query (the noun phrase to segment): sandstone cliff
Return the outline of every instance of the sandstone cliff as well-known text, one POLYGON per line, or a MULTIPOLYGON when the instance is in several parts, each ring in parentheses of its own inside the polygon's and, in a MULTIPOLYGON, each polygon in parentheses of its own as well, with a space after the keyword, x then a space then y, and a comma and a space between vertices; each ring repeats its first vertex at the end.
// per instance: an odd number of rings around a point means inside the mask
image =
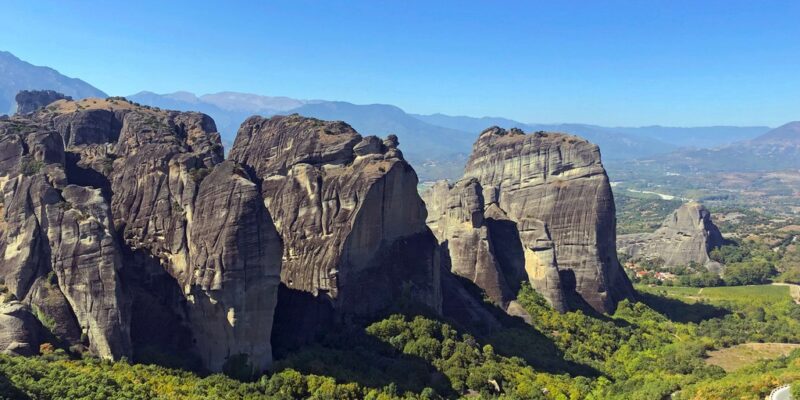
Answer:
POLYGON ((3 221, 0 225, 0 250, 4 251, 0 265, 0 274, 11 295, 32 307, 54 334, 71 343, 88 345, 92 352, 102 357, 116 358, 130 353, 130 340, 128 332, 128 304, 121 291, 119 273, 121 262, 118 245, 114 239, 110 211, 97 190, 68 184, 64 167, 64 149, 60 136, 47 127, 28 120, 13 118, 7 121, 0 121, 0 155, 2 166, 3 221))
POLYGON ((10 293, 29 305, 55 336, 68 344, 86 344, 93 353, 108 358, 136 355, 137 343, 151 346, 166 340, 164 348, 173 349, 182 346, 200 356, 205 368, 218 372, 231 362, 260 371, 271 365, 270 334, 279 281, 282 248, 280 239, 261 198, 260 185, 236 162, 223 162, 222 146, 213 121, 203 114, 173 112, 139 106, 119 98, 74 101, 60 100, 29 115, 0 121, 0 174, 5 204, 0 232, 0 250, 4 251, 0 272, 10 293))
POLYGON ((452 271, 476 283, 498 306, 507 307, 513 300, 521 280, 526 279, 559 310, 588 305, 600 312, 612 311, 620 299, 633 296, 633 289, 616 258, 615 233, 615 211, 611 189, 596 146, 578 137, 562 134, 540 132, 527 135, 516 129, 506 130, 495 127, 483 131, 474 146, 462 180, 451 186, 440 182, 424 196, 429 210, 428 223, 447 252, 452 271))
POLYGON ((425 224, 426 210, 416 190, 417 176, 399 151, 396 137, 392 136, 382 141, 374 136, 363 137, 344 122, 330 122, 292 115, 269 118, 251 117, 242 124, 229 157, 247 166, 259 177, 264 201, 284 242, 284 258, 281 279, 290 293, 308 293, 317 299, 326 299, 339 316, 366 315, 406 302, 418 303, 439 311, 441 302, 438 250, 435 239, 425 224))
POLYGON ((633 234, 620 236, 618 243, 621 251, 636 259, 662 259, 666 267, 683 267, 692 263, 702 266, 710 267, 713 271, 719 267, 708 257, 711 250, 724 244, 724 240, 719 230, 712 221, 711 214, 702 204, 695 202, 690 202, 684 204, 665 219, 659 229, 649 234, 633 234))

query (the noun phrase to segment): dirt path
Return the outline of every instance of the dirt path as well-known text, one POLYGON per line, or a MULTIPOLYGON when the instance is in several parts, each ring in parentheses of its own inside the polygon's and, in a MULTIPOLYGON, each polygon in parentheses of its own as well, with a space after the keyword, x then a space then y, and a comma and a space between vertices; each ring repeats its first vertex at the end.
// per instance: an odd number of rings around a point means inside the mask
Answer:
POLYGON ((795 284, 781 283, 773 283, 773 285, 780 286, 788 286, 790 291, 790 296, 794 299, 795 303, 800 304, 800 285, 795 284))

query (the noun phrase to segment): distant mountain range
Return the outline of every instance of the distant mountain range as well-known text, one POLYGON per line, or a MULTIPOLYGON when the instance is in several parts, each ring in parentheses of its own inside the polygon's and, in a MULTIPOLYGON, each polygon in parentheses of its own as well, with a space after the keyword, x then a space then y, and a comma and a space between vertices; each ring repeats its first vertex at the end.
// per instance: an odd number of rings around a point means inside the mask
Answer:
POLYGON ((14 99, 17 93, 22 90, 53 90, 75 98, 98 97, 103 98, 108 97, 104 92, 79 79, 68 77, 51 68, 33 65, 21 60, 8 52, 0 51, 0 114, 12 114, 15 110, 16 104, 14 99))
MULTIPOLYGON (((707 158, 719 153, 718 149, 753 140, 771 129, 763 126, 745 127, 723 126, 701 127, 607 127, 585 124, 551 124, 527 123, 499 117, 482 117, 450 116, 442 114, 422 115, 408 113, 395 106, 383 104, 359 105, 340 101, 306 100, 232 92, 197 95, 187 92, 163 94, 144 91, 127 97, 133 101, 143 104, 182 111, 200 111, 213 117, 228 149, 232 144, 239 126, 247 117, 256 114, 265 116, 296 113, 307 116, 330 120, 344 120, 364 135, 372 134, 384 137, 392 132, 399 137, 406 158, 413 163, 422 180, 460 177, 465 161, 479 132, 493 125, 505 128, 518 127, 526 131, 553 131, 570 133, 582 136, 600 146, 604 161, 616 161, 657 158, 670 164, 684 158, 707 158)), ((0 113, 13 112, 15 95, 21 89, 52 89, 76 98, 93 97, 107 97, 105 93, 81 80, 64 76, 51 68, 34 66, 6 52, 0 52, 0 113)), ((780 141, 781 137, 773 136, 772 140, 780 141)), ((779 157, 784 153, 774 153, 779 157)))
POLYGON ((671 172, 692 172, 699 171, 707 173, 720 172, 762 172, 800 169, 800 120, 780 126, 752 139, 739 141, 727 145, 704 149, 691 149, 675 151, 664 154, 656 155, 650 160, 642 160, 642 164, 646 163, 671 172))

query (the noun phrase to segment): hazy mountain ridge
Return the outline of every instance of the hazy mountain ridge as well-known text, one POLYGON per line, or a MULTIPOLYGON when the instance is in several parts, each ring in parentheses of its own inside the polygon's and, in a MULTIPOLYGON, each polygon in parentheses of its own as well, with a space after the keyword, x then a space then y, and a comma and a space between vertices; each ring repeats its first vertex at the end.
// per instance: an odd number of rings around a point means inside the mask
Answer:
POLYGON ((9 52, 0 51, 0 114, 6 113, 10 114, 14 112, 16 103, 14 99, 17 93, 23 90, 45 89, 54 90, 77 99, 89 97, 98 97, 103 98, 108 97, 105 93, 80 79, 68 77, 49 67, 37 66, 21 60, 9 52))
POLYGON ((800 122, 790 122, 752 139, 739 141, 727 145, 706 149, 685 149, 654 157, 656 164, 660 164, 664 168, 676 171, 729 172, 761 172, 780 171, 790 169, 800 169, 800 122))
POLYGON ((697 148, 715 147, 739 141, 752 139, 770 130, 767 126, 740 127, 736 126, 676 127, 659 126, 629 127, 607 127, 589 124, 565 123, 544 124, 540 123, 526 123, 500 117, 486 117, 450 116, 442 114, 420 115, 412 113, 414 117, 433 124, 468 131, 479 131, 488 126, 495 125, 505 128, 518 127, 526 130, 561 131, 580 135, 600 145, 604 158, 627 159, 662 153, 684 147, 697 148))
MULTIPOLYGON (((794 147, 772 146, 755 148, 755 155, 764 159, 754 161, 751 154, 737 150, 744 142, 758 141, 757 136, 766 132, 768 127, 743 127, 721 126, 683 128, 658 126, 638 127, 605 127, 587 124, 549 124, 525 123, 502 117, 472 117, 437 114, 426 115, 410 114, 395 106, 383 104, 359 105, 341 101, 307 100, 233 92, 198 95, 188 92, 161 94, 145 91, 128 96, 132 101, 158 107, 183 111, 199 111, 210 115, 216 123, 226 149, 230 148, 239 126, 247 118, 255 114, 266 116, 295 113, 328 120, 345 120, 360 132, 385 136, 391 133, 398 135, 408 159, 416 165, 421 181, 460 177, 475 134, 493 125, 508 128, 517 127, 529 132, 536 131, 566 132, 582 136, 600 146, 604 161, 614 161, 655 159, 667 169, 695 169, 724 170, 741 167, 745 171, 795 168, 791 158, 795 153, 794 147)), ((0 52, 0 99, 0 112, 12 110, 17 89, 36 88, 57 90, 75 98, 92 97, 106 97, 105 93, 78 79, 68 78, 49 68, 33 66, 6 52, 0 52)), ((759 141, 778 142, 782 139, 774 134, 759 141)))

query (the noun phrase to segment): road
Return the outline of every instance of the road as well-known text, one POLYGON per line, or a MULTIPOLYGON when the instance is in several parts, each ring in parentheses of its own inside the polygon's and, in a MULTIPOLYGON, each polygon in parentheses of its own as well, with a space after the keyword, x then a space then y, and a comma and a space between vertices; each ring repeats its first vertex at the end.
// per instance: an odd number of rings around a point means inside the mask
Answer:
POLYGON ((772 393, 768 396, 767 400, 793 400, 790 392, 790 385, 786 385, 772 391, 772 393))

